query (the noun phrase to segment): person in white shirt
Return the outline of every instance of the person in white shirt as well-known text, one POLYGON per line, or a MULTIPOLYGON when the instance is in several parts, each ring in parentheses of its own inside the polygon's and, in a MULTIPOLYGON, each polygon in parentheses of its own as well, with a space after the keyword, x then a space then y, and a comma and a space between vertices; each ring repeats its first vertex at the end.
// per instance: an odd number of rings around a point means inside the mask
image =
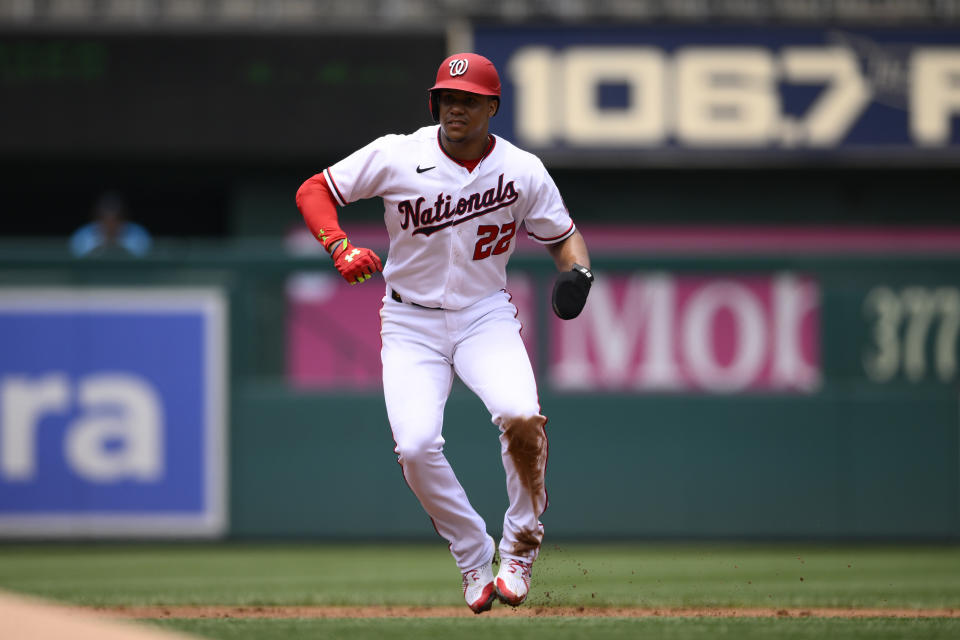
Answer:
POLYGON ((544 244, 560 272, 553 290, 553 311, 566 320, 579 315, 593 281, 587 248, 547 170, 537 157, 488 132, 490 119, 499 109, 501 91, 498 73, 491 61, 474 53, 459 53, 445 59, 429 92, 430 110, 437 125, 424 127, 408 135, 385 135, 305 181, 297 192, 297 204, 309 228, 331 255, 338 272, 351 284, 363 282, 382 269, 386 287, 381 314, 383 382, 386 407, 404 477, 449 547, 462 575, 465 601, 476 614, 490 609, 495 598, 517 607, 529 593, 532 566, 543 540, 543 526, 539 519, 547 505, 544 475, 547 456, 546 418, 542 415, 533 371, 521 337, 517 311, 506 288, 506 267, 522 228, 535 241, 544 244), (509 503, 498 548, 443 455, 442 416, 455 374, 482 400, 498 428, 509 503), (386 267, 372 250, 352 246, 339 224, 335 207, 371 197, 381 197, 390 243, 386 267), (497 547, 499 551, 499 572, 492 575, 497 547))

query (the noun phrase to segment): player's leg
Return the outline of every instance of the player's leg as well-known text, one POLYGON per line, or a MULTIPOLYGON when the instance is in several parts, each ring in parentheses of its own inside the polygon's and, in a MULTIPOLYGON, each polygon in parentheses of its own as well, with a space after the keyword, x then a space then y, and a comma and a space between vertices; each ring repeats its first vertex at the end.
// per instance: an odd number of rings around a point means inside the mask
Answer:
POLYGON ((478 317, 460 339, 454 350, 454 367, 461 379, 481 398, 501 432, 500 436, 503 467, 505 471, 509 505, 504 517, 503 536, 500 545, 501 564, 512 559, 530 563, 537 557, 543 534, 543 527, 539 520, 547 502, 544 478, 547 454, 547 441, 544 427, 546 419, 541 415, 534 374, 520 335, 521 326, 516 317, 516 310, 506 294, 499 294, 480 303, 476 313, 478 317))
POLYGON ((404 477, 432 521, 438 533, 450 543, 450 550, 461 572, 473 569, 490 562, 495 551, 483 520, 472 506, 443 453, 442 421, 444 406, 451 388, 453 374, 450 361, 442 351, 444 343, 449 343, 441 312, 421 309, 386 299, 381 314, 383 380, 386 408, 404 477))

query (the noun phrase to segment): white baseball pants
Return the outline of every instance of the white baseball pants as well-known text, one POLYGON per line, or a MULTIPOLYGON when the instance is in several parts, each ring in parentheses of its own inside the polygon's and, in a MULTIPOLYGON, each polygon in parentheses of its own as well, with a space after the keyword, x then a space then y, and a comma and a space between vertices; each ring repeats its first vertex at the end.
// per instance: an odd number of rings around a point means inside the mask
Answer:
POLYGON ((454 372, 481 399, 498 428, 509 503, 503 522, 503 536, 499 546, 501 559, 535 560, 544 531, 539 518, 548 503, 543 481, 547 451, 545 417, 541 416, 534 374, 521 338, 517 312, 506 291, 498 292, 465 309, 455 311, 427 309, 393 300, 387 292, 381 311, 383 382, 387 412, 405 479, 432 520, 438 533, 450 543, 450 550, 461 572, 473 569, 491 561, 495 550, 482 517, 476 512, 443 453, 442 423, 444 407, 452 386, 454 372))

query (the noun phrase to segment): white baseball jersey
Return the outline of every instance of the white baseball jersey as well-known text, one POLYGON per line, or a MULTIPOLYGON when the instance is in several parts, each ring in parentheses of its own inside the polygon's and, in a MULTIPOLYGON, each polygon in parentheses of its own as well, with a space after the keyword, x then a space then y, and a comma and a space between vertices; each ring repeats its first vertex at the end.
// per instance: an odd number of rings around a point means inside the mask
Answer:
POLYGON ((387 285, 408 301, 425 306, 455 310, 467 307, 506 286, 506 264, 515 247, 515 236, 522 224, 531 239, 546 245, 567 239, 576 229, 555 185, 539 158, 494 135, 492 148, 472 172, 456 162, 440 147, 440 125, 424 127, 408 135, 389 135, 381 137, 323 171, 339 205, 377 196, 383 198, 385 223, 390 237, 389 255, 383 273, 387 285))

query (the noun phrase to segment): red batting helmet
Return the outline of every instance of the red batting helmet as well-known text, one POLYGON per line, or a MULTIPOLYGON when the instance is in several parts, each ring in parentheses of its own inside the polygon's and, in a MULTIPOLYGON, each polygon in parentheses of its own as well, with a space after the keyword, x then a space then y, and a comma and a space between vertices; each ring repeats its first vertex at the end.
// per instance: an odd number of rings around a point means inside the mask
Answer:
POLYGON ((501 91, 500 79, 496 69, 491 61, 480 55, 472 53, 459 53, 448 57, 441 64, 438 70, 435 85, 429 89, 429 102, 431 113, 435 121, 439 121, 439 108, 435 99, 435 91, 442 89, 448 89, 459 90, 480 95, 496 97, 498 110, 501 91))

